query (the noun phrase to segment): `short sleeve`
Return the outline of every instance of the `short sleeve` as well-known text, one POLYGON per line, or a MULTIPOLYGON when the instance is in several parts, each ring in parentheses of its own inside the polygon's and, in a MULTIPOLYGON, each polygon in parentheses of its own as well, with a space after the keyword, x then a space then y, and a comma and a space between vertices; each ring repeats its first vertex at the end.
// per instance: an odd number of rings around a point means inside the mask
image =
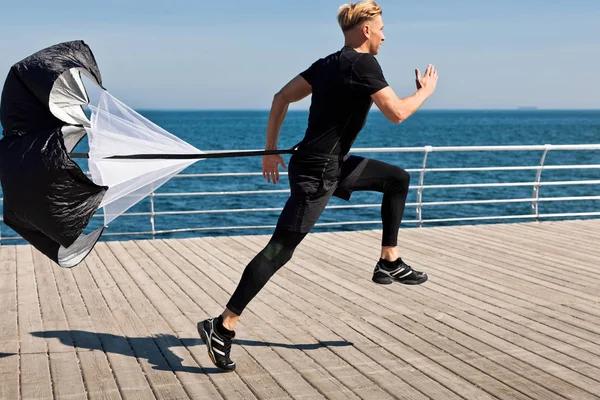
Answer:
POLYGON ((315 61, 307 70, 306 70, 299 74, 309 83, 312 86, 316 76, 318 68, 322 60, 322 59, 315 61))
POLYGON ((352 86, 361 92, 370 96, 371 95, 388 86, 389 86, 384 77, 381 67, 375 57, 369 54, 363 54, 356 62, 353 67, 352 76, 352 86))

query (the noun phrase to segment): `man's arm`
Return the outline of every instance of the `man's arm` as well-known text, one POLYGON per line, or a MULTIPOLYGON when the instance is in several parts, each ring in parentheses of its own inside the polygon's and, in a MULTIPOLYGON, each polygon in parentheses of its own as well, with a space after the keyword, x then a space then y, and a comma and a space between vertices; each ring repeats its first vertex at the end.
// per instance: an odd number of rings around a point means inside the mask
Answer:
POLYGON ((274 97, 271 108, 268 121, 267 128, 266 150, 273 150, 277 149, 278 137, 290 104, 299 101, 303 99, 312 93, 312 87, 303 77, 297 76, 282 88, 274 97))
POLYGON ((428 65, 423 77, 420 76, 420 72, 416 70, 417 91, 413 95, 403 98, 399 98, 389 86, 377 92, 371 96, 373 101, 385 116, 391 121, 395 123, 400 123, 405 120, 417 111, 428 97, 434 92, 437 84, 438 77, 437 72, 432 65, 428 65))
MULTIPOLYGON (((269 116, 267 127, 266 150, 276 150, 280 131, 282 125, 286 116, 289 104, 296 102, 306 97, 312 93, 312 87, 303 77, 299 75, 283 87, 274 97, 269 116)), ((263 177, 274 184, 279 181, 279 164, 286 168, 282 155, 264 155, 262 161, 263 177)))

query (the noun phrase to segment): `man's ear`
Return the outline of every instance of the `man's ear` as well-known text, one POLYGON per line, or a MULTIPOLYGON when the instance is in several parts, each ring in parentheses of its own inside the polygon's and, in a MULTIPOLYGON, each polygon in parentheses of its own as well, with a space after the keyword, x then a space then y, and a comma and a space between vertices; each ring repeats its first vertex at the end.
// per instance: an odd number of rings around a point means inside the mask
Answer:
POLYGON ((368 24, 364 24, 362 30, 363 28, 363 33, 367 39, 368 38, 370 37, 370 26, 368 24))

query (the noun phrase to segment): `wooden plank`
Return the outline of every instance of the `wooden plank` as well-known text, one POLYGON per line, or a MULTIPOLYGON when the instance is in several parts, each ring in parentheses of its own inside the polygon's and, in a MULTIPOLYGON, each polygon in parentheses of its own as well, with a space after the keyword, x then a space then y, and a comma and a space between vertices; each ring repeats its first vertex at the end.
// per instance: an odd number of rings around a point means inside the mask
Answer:
MULTIPOLYGON (((404 238, 404 243, 411 247, 405 251, 411 254, 417 249, 421 252, 414 257, 418 259, 431 259, 430 254, 436 254, 429 264, 430 274, 445 278, 436 282, 450 287, 451 285, 458 290, 473 290, 476 296, 483 296, 495 298, 508 303, 511 309, 515 306, 521 307, 522 314, 535 319, 544 321, 551 326, 559 325, 561 329, 572 332, 579 337, 588 338, 593 341, 597 341, 597 325, 567 314, 574 312, 570 308, 561 306, 556 302, 570 300, 562 297, 549 301, 552 297, 542 294, 539 290, 536 296, 530 296, 531 288, 525 287, 522 291, 514 290, 514 285, 505 283, 501 285, 502 279, 490 280, 487 271, 483 270, 475 276, 473 272, 457 275, 450 272, 458 265, 474 267, 479 261, 474 259, 447 255, 453 250, 442 250, 443 243, 437 244, 428 243, 424 244, 420 241, 404 238), (435 249, 439 249, 438 253, 431 253, 435 249), (445 256, 437 256, 442 252, 445 256)), ((430 277, 430 285, 434 283, 430 277)))
MULTIPOLYGON (((393 302, 382 296, 349 279, 345 279, 344 275, 340 275, 324 264, 318 259, 304 254, 302 258, 303 262, 304 270, 309 271, 317 278, 319 285, 336 294, 366 309, 371 313, 385 313, 389 310, 394 313, 406 313, 412 310, 402 303, 393 302)), ((244 238, 236 237, 232 237, 232 240, 245 240, 244 238)), ((260 246, 258 246, 254 249, 257 251, 260 246)))
MULTIPOLYGON (((350 314, 341 307, 330 311, 321 311, 322 304, 336 304, 335 299, 326 301, 315 295, 311 287, 305 290, 301 290, 293 276, 289 279, 273 279, 265 289, 276 294, 272 300, 267 300, 268 304, 279 303, 289 304, 284 311, 287 318, 291 317, 321 342, 327 341, 336 342, 345 340, 353 346, 331 346, 331 350, 348 363, 354 366, 364 374, 369 376, 390 393, 402 392, 406 396, 417 398, 422 396, 419 392, 423 393, 433 398, 456 398, 455 394, 422 373, 415 373, 415 369, 411 366, 402 362, 392 354, 386 351, 375 342, 362 335, 361 329, 353 330, 351 326, 357 327, 357 317, 350 314), (402 371, 394 376, 393 371, 402 371), (336 318, 340 322, 335 324, 336 318)), ((261 245, 264 238, 256 236, 243 237, 244 241, 254 242, 258 247, 254 247, 248 242, 248 248, 252 251, 256 251, 261 245)), ((288 271, 296 271, 298 266, 294 265, 287 265, 278 274, 288 271)), ((304 272, 301 266, 298 276, 302 276, 304 272)), ((305 265, 303 257, 301 265, 305 265)))
POLYGON ((532 294, 541 293, 557 298, 561 297, 566 299, 579 298, 583 300, 594 300, 596 296, 574 281, 569 284, 559 282, 566 272, 554 273, 540 269, 538 273, 532 266, 544 261, 540 260, 527 260, 514 250, 493 248, 495 247, 479 246, 477 240, 456 235, 441 238, 437 233, 430 232, 426 237, 428 247, 439 246, 444 243, 453 245, 444 252, 444 256, 453 256, 458 259, 468 261, 473 271, 485 270, 488 277, 492 278, 496 281, 517 289, 527 286, 532 294), (464 246, 465 242, 475 241, 475 246, 464 246), (558 278, 552 282, 553 275, 558 278), (532 271, 527 273, 524 271, 532 271))
MULTIPOLYGON (((293 257, 285 268, 283 268, 270 280, 277 284, 282 277, 291 281, 310 292, 316 294, 322 299, 321 304, 322 307, 336 307, 345 310, 352 316, 363 316, 370 315, 372 311, 365 308, 351 296, 340 296, 338 288, 332 290, 331 286, 323 285, 318 275, 306 269, 302 265, 309 262, 312 264, 315 260, 301 257, 300 262, 296 262, 297 258, 293 257)), ((232 253, 238 257, 248 251, 248 244, 237 238, 233 238, 228 243, 228 247, 232 248, 232 253)), ((262 240, 259 244, 250 248, 254 251, 260 251, 268 239, 263 236, 258 236, 251 240, 262 240)), ((240 262, 245 266, 248 260, 248 256, 241 258, 240 262)), ((241 276, 239 271, 244 269, 237 268, 235 274, 237 280, 241 276)), ((227 258, 222 261, 229 266, 231 263, 227 258)), ((213 248, 218 248, 217 242, 213 242, 213 248)), ((296 251, 302 251, 302 243, 296 251)))
MULTIPOLYGON (((510 295, 517 301, 524 301, 528 304, 534 304, 542 306, 549 306, 557 302, 566 302, 572 299, 567 294, 542 288, 537 282, 542 282, 539 278, 520 279, 518 275, 510 274, 500 266, 480 258, 471 257, 453 249, 458 245, 453 242, 453 246, 449 246, 444 250, 442 255, 436 257, 436 264, 440 265, 443 260, 454 260, 455 265, 469 265, 469 273, 461 274, 460 279, 462 284, 473 284, 479 286, 483 290, 489 289, 510 295), (550 297, 554 301, 548 301, 550 297), (537 284, 532 284, 533 280, 537 284)), ((418 242, 411 239, 405 240, 413 249, 417 249, 424 253, 439 249, 444 245, 445 241, 438 242, 435 236, 430 232, 424 241, 418 242)), ((582 298, 589 295, 581 294, 582 298)))
MULTIPOLYGON (((578 386, 580 386, 587 390, 588 390, 596 384, 585 377, 579 375, 579 379, 578 386), (582 382, 584 383, 579 383, 582 382)), ((554 368, 561 371, 562 374, 566 374, 563 376, 570 377, 565 379, 571 382, 574 376, 568 371, 555 364, 554 368)), ((523 357, 532 359, 537 360, 535 355, 527 354, 527 357, 523 357)), ((467 329, 470 325, 464 324, 467 329)), ((453 244, 448 245, 451 247, 453 244)), ((437 244, 433 244, 434 247, 437 244)), ((457 326, 455 329, 459 329, 457 326)), ((519 353, 522 350, 518 350, 519 353)), ((517 350, 514 351, 517 352, 517 350)))
MULTIPOLYGON (((574 288, 594 294, 594 290, 600 283, 600 277, 596 271, 588 271, 584 269, 587 265, 580 262, 576 262, 543 253, 532 252, 531 247, 519 241, 508 242, 504 236, 496 239, 490 235, 483 236, 475 231, 468 234, 466 230, 461 232, 456 232, 452 237, 457 240, 464 240, 463 250, 472 254, 479 252, 500 261, 506 261, 506 268, 512 271, 517 271, 526 268, 532 275, 543 276, 544 280, 561 285, 566 288, 574 288), (580 279, 573 282, 563 279, 564 274, 576 274, 580 279)), ((441 240, 446 239, 444 236, 441 240)))
MULTIPOLYGON (((598 261, 599 257, 595 254, 587 254, 581 251, 573 252, 570 248, 566 248, 560 243, 554 246, 556 235, 552 236, 546 235, 542 232, 538 231, 535 235, 530 234, 525 228, 526 227, 520 228, 506 225, 504 226, 492 226, 490 231, 505 236, 513 237, 519 241, 530 245, 532 250, 535 249, 545 253, 569 258, 586 262, 590 262, 598 261), (543 236, 544 240, 540 240, 540 236, 543 236)), ((594 244, 590 241, 587 246, 583 247, 588 249, 594 244)), ((564 240, 569 240, 565 235, 559 235, 564 240)), ((580 241, 576 246, 581 246, 580 241)))
MULTIPOLYGON (((336 398, 357 398, 351 391, 303 353, 292 349, 292 343, 276 329, 268 331, 268 336, 258 328, 266 323, 256 315, 253 307, 249 307, 245 312, 238 328, 252 326, 252 333, 256 334, 256 341, 250 341, 249 344, 274 343, 289 344, 289 347, 270 347, 278 356, 292 367, 287 369, 282 381, 282 375, 273 375, 278 383, 292 395, 289 383, 303 387, 305 391, 317 391, 320 395, 336 398), (310 382, 310 385, 304 385, 303 381, 310 382), (288 379, 294 380, 288 383, 288 379)), ((206 252, 199 248, 195 248, 194 241, 185 241, 185 247, 178 241, 167 241, 155 245, 164 253, 169 255, 180 268, 186 267, 197 266, 197 270, 205 274, 207 280, 202 280, 208 284, 202 286, 207 295, 213 299, 213 303, 220 309, 229 300, 229 294, 235 289, 236 283, 224 276, 222 270, 224 266, 217 258, 217 252, 206 252), (174 247, 169 251, 163 248, 163 244, 174 247)), ((248 345, 245 350, 251 351, 248 345)))
POLYGON ((408 399, 503 398, 596 398, 600 384, 600 301, 596 288, 600 281, 597 264, 600 259, 594 245, 600 237, 600 221, 584 221, 401 229, 399 239, 402 256, 431 275, 425 286, 375 285, 369 280, 379 254, 381 231, 369 231, 310 234, 297 249, 292 260, 276 274, 243 314, 232 356, 239 365, 236 374, 216 374, 196 333, 195 322, 219 313, 236 286, 247 262, 265 245, 270 236, 220 237, 179 240, 100 243, 83 265, 71 270, 58 269, 28 246, 0 246, 0 304, 8 316, 0 322, 0 399, 5 391, 12 398, 178 398, 404 398, 408 399), (561 282, 560 271, 583 279, 579 281, 561 282), (3 358, 2 353, 19 353, 3 358))
MULTIPOLYGON (((371 280, 375 264, 378 260, 378 256, 369 257, 368 255, 376 252, 372 251, 377 247, 363 247, 365 256, 360 259, 361 263, 356 263, 356 257, 352 242, 343 239, 341 244, 340 240, 328 234, 320 234, 316 236, 310 236, 306 240, 309 247, 306 251, 323 261, 323 267, 336 271, 336 274, 363 285, 366 289, 371 291, 378 296, 376 301, 379 305, 386 301, 392 304, 400 303, 412 310, 418 305, 419 310, 423 310, 423 304, 417 303, 410 297, 406 296, 402 293, 392 290, 392 286, 374 284, 371 280)), ((435 303, 435 309, 440 310, 452 310, 452 305, 443 301, 439 301, 435 298, 430 298, 431 305, 427 303, 426 307, 432 307, 435 303)), ((382 315, 381 312, 377 315, 382 315)))
MULTIPOLYGON (((470 364, 475 363, 475 367, 484 371, 494 371, 491 375, 495 378, 504 374, 510 376, 507 380, 511 383, 515 382, 519 382, 519 376, 508 370, 503 369, 501 366, 485 360, 474 359, 469 354, 465 354, 464 359, 459 353, 458 357, 463 359, 463 361, 470 364)), ((519 396, 518 392, 513 394, 510 390, 518 390, 518 386, 513 385, 513 389, 505 388, 501 382, 496 384, 497 392, 493 395, 506 395, 507 393, 511 393, 509 397, 514 398, 519 396)), ((456 348, 451 348, 449 349, 445 349, 448 353, 457 355, 456 348)), ((436 343, 439 348, 439 342, 447 346, 448 344, 443 341, 435 341, 436 340, 430 342, 433 346, 436 343)), ((486 390, 491 390, 495 386, 488 383, 487 385, 480 385, 486 388, 486 390)), ((405 328, 406 319, 402 319, 401 327, 405 328)), ((535 384, 529 381, 527 384, 535 388, 535 384)), ((406 338, 406 333, 399 334, 397 335, 406 338)), ((538 391, 544 392, 545 389, 538 387, 538 391)), ((411 312, 410 317, 414 317, 415 314, 411 312)), ((376 317, 367 317, 368 320, 376 317)), ((551 393, 546 390, 546 394, 551 393)), ((521 378, 521 384, 524 379, 521 378)), ((401 316, 397 316, 397 318, 401 318, 401 316)), ((419 318, 418 313, 416 317, 419 318)), ((390 331, 387 328, 386 331, 390 331)), ((462 353, 465 353, 464 349, 462 353)))
MULTIPOLYGON (((174 259, 172 254, 174 250, 163 242, 139 242, 140 246, 144 248, 164 271, 169 276, 185 291, 194 302, 199 310, 205 310, 198 316, 193 317, 194 322, 222 312, 222 306, 205 292, 204 285, 215 285, 208 277, 199 272, 197 263, 191 264, 183 260, 174 259)), ((272 376, 286 391, 288 395, 293 395, 298 397, 305 396, 319 398, 319 393, 303 380, 293 381, 293 370, 279 357, 265 346, 233 346, 232 351, 232 357, 238 365, 236 372, 245 382, 249 379, 258 382, 250 384, 256 385, 259 381, 267 388, 274 385, 266 375, 268 370, 273 370, 290 377, 290 384, 282 385, 277 376, 272 376), (243 354, 248 353, 248 358, 243 354), (251 363, 252 359, 257 360, 251 363)), ((243 338, 260 339, 250 331, 246 330, 243 322, 238 325, 236 343, 243 338)), ((202 358, 207 359, 204 345, 196 348, 202 352, 202 358)), ((236 375, 226 374, 228 378, 236 375)))
MULTIPOLYGON (((484 232, 474 229, 463 229, 454 232, 455 234, 469 237, 469 241, 475 239, 489 247, 501 249, 505 249, 507 253, 516 252, 526 259, 532 261, 533 266, 543 260, 545 261, 544 268, 554 268, 558 272, 571 271, 575 271, 593 279, 598 279, 598 271, 592 268, 585 262, 574 260, 572 256, 532 251, 531 243, 523 239, 513 240, 514 235, 506 233, 505 230, 490 229, 484 232)), ((577 250, 572 253, 580 252, 577 246, 577 250)))
MULTIPOLYGON (((311 310, 311 314, 316 313, 311 321, 309 316, 294 318, 295 322, 304 322, 303 327, 312 333, 316 330, 321 336, 326 333, 332 333, 321 324, 322 321, 329 321, 334 317, 326 312, 321 312, 320 307, 328 309, 338 318, 355 319, 356 315, 349 314, 344 306, 336 306, 334 297, 325 301, 321 296, 317 294, 314 285, 310 286, 306 289, 297 281, 303 279, 303 275, 297 275, 290 278, 281 278, 289 271, 294 271, 296 266, 291 266, 279 271, 277 276, 273 278, 261 293, 275 292, 279 294, 276 300, 265 299, 269 304, 286 303, 286 299, 293 298, 293 304, 301 303, 305 300, 311 300, 311 304, 298 309, 311 310), (294 292, 299 292, 297 296, 294 292)), ((374 350, 371 342, 363 347, 368 349, 368 354, 373 354, 372 360, 352 352, 357 345, 355 340, 351 340, 355 346, 334 346, 329 348, 345 360, 358 368, 369 365, 368 370, 373 371, 371 368, 380 372, 372 374, 372 378, 381 382, 382 387, 391 384, 407 398, 419 398, 421 395, 410 388, 406 388, 398 380, 409 378, 419 384, 424 381, 423 387, 437 389, 438 398, 452 398, 452 394, 440 385, 436 388, 435 381, 429 380, 422 375, 412 373, 412 367, 399 363, 391 354, 374 350), (373 360, 378 361, 397 369, 406 369, 401 376, 389 377, 387 371, 383 370, 378 366, 372 367, 373 360)), ((229 268, 219 269, 234 281, 238 279, 245 264, 228 258, 224 253, 221 259, 229 268)), ((249 258, 243 256, 249 249, 244 250, 239 246, 234 246, 236 242, 228 239, 226 248, 228 254, 242 255, 239 259, 249 258)), ((290 318, 290 314, 298 315, 294 308, 286 307, 286 318, 290 318)), ((351 331, 345 323, 346 332, 351 331)), ((340 337, 332 342, 339 342, 340 337)), ((323 342, 320 336, 318 341, 323 342)))
MULTIPOLYGON (((468 388, 468 383, 460 380, 453 376, 449 376, 449 374, 441 368, 435 366, 431 369, 429 365, 426 366, 420 365, 422 363, 416 362, 417 368, 419 368, 431 377, 434 377, 442 382, 449 387, 455 389, 457 393, 469 392, 472 388, 468 388)), ((396 344, 401 343, 392 338, 388 337, 383 342, 378 341, 381 345, 385 345, 386 349, 390 348, 388 342, 391 341, 396 344)), ((445 392, 438 389, 437 398, 451 398, 451 393, 448 397, 449 392, 446 390, 445 392)), ((404 348, 391 355, 397 356, 400 354, 404 356, 411 351, 404 348)), ((360 325, 360 330, 363 331, 364 327, 360 320, 351 321, 353 326, 360 325)), ((473 393, 474 397, 481 397, 484 393, 476 389, 473 393)), ((295 266, 289 266, 289 268, 285 268, 277 274, 287 271, 292 271, 296 269, 295 266)), ((326 318, 333 322, 336 318, 332 315, 326 318)), ((367 329, 370 337, 378 337, 371 332, 367 329)), ((303 260, 301 268, 308 264, 303 260)), ((274 283, 278 278, 277 276, 273 278, 274 283)), ((435 391, 436 387, 432 385, 432 389, 435 391)), ((410 361, 414 359, 414 357, 409 357, 410 361)), ((405 369, 412 369, 410 368, 403 368, 403 374, 405 369)), ((302 275, 306 274, 303 270, 302 275)), ((374 347, 372 343, 370 347, 374 347)))
MULTIPOLYGON (((389 398, 395 392, 389 389, 383 390, 367 375, 362 372, 352 363, 342 357, 335 347, 323 346, 318 346, 309 353, 315 361, 329 371, 360 397, 371 396, 378 398, 389 398)), ((309 315, 298 313, 296 307, 292 306, 291 302, 285 301, 286 296, 282 298, 274 295, 272 291, 268 290, 263 293, 264 304, 269 304, 259 313, 272 316, 271 321, 280 321, 298 316, 295 322, 280 332, 295 343, 305 340, 320 343, 323 339, 310 334, 309 326, 316 323, 320 325, 318 321, 311 321, 309 315)), ((249 249, 245 252, 250 260, 254 256, 255 252, 249 249)), ((267 334, 275 327, 271 326, 262 326, 267 334)), ((334 335, 335 339, 342 339, 338 336, 334 335)), ((239 263, 240 267, 245 265, 239 263)), ((371 360, 364 360, 371 363, 371 360)), ((258 303, 259 308, 262 303, 258 303)))
POLYGON ((503 352, 512 357, 528 364, 527 368, 534 367, 544 372, 544 375, 540 376, 540 382, 547 382, 556 381, 551 386, 553 391, 557 392, 566 397, 574 399, 592 399, 596 398, 600 384, 595 380, 588 378, 577 372, 563 366, 549 359, 522 348, 471 325, 466 324, 460 319, 448 316, 444 319, 444 323, 448 326, 471 337, 477 337, 480 341, 488 344, 492 347, 503 352))
MULTIPOLYGON (((265 346, 232 346, 232 357, 237 365, 236 374, 226 374, 226 376, 245 382, 261 397, 287 397, 291 395, 304 396, 310 395, 318 397, 320 395, 309 384, 300 378, 299 383, 292 385, 282 385, 276 377, 271 377, 268 370, 277 371, 293 379, 293 370, 279 357, 265 346)), ((191 314, 190 319, 193 324, 193 330, 196 336, 195 322, 221 312, 222 308, 216 301, 205 293, 204 286, 214 284, 209 281, 198 271, 197 266, 181 260, 174 261, 173 249, 165 243, 158 241, 154 242, 142 241, 137 243, 157 264, 158 268, 157 275, 152 278, 156 281, 164 282, 163 275, 174 281, 185 295, 175 297, 178 304, 185 303, 188 299, 200 313, 191 314)), ((252 332, 244 329, 245 325, 241 322, 236 329, 236 342, 244 338, 259 339, 252 332)), ((200 359, 208 360, 204 345, 194 348, 201 353, 200 359)), ((231 386, 227 381, 222 383, 231 386)))
POLYGON ((50 369, 53 383, 54 397, 59 398, 82 399, 87 398, 79 363, 70 329, 67 322, 52 270, 60 267, 50 264, 50 260, 36 249, 32 249, 34 266, 37 284, 44 331, 43 335, 47 342, 50 361, 50 369))
POLYGON ((20 397, 19 362, 19 345, 17 303, 16 270, 16 251, 15 246, 8 246, 0 245, 0 310, 2 310, 2 316, 0 319, 0 399, 16 399, 20 397))
MULTIPOLYGON (((218 389, 225 391, 235 386, 238 393, 244 393, 248 396, 254 395, 235 374, 228 374, 228 382, 220 388, 215 388, 216 381, 208 379, 212 376, 206 372, 214 369, 211 362, 204 357, 190 352, 189 348, 184 346, 183 342, 192 341, 198 344, 197 348, 202 346, 195 328, 195 323, 179 307, 180 303, 188 304, 183 309, 193 310, 193 302, 180 300, 189 299, 188 295, 177 286, 172 277, 162 271, 158 264, 154 253, 152 258, 139 248, 139 243, 129 242, 125 243, 111 243, 111 248, 115 256, 164 320, 166 324, 159 320, 154 322, 152 327, 148 328, 151 333, 164 336, 166 331, 179 330, 186 333, 187 339, 178 339, 171 333, 171 347, 165 348, 163 352, 172 351, 182 362, 171 366, 187 391, 191 398, 219 396, 218 389), (196 371, 202 379, 198 380, 186 370, 196 371), (183 365, 192 365, 193 367, 183 367, 183 365)), ((261 389, 259 384, 256 389, 261 389)))
POLYGON ((101 288, 107 303, 111 309, 141 366, 150 385, 157 398, 184 398, 188 397, 180 382, 169 366, 175 357, 171 352, 161 353, 160 342, 148 331, 148 327, 160 323, 161 318, 156 313, 148 299, 142 295, 139 289, 128 277, 122 266, 113 255, 106 241, 96 244, 95 249, 102 263, 90 271, 93 276, 103 276, 104 280, 115 282, 111 287, 101 288))
MULTIPOLYGON (((73 275, 86 268, 82 266, 74 269, 50 268, 54 275, 60 298, 64 305, 64 310, 72 339, 77 352, 87 394, 90 399, 122 399, 118 388, 116 378, 113 374, 108 358, 103 349, 102 344, 95 331, 93 322, 84 301, 73 275)), ((97 290, 97 288, 86 287, 87 290, 97 290)))
POLYGON ((105 354, 115 378, 120 394, 124 399, 133 400, 153 399, 155 396, 139 363, 131 347, 129 338, 125 337, 119 323, 122 318, 121 306, 116 303, 116 310, 111 310, 105 296, 110 296, 108 288, 116 286, 114 282, 104 281, 97 271, 102 268, 101 263, 94 250, 81 265, 73 269, 73 277, 78 287, 93 324, 93 330, 87 333, 81 331, 78 338, 79 342, 86 343, 87 347, 97 349, 105 354), (91 274, 91 270, 96 271, 96 278, 91 274), (118 319, 115 314, 119 314, 118 319))
MULTIPOLYGON (((560 303, 572 301, 571 297, 542 289, 514 279, 508 279, 502 275, 502 268, 494 266, 492 262, 487 262, 465 256, 448 249, 443 257, 450 257, 460 260, 458 264, 465 262, 470 266, 470 273, 461 275, 460 279, 462 284, 476 284, 481 286, 482 290, 489 289, 512 296, 511 303, 521 304, 526 308, 534 307, 537 311, 556 319, 586 330, 600 334, 600 330, 595 323, 586 321, 581 319, 581 313, 560 305, 560 303)), ((426 244, 411 242, 411 246, 434 248, 440 248, 444 242, 437 243, 435 237, 430 236, 426 244)), ((590 295, 580 294, 582 298, 590 295)), ((538 281, 540 278, 532 278, 538 281)))
POLYGON ((32 248, 28 246, 16 246, 17 274, 17 295, 19 320, 20 358, 21 399, 50 399, 54 397, 46 342, 43 337, 44 328, 42 322, 32 255, 32 248))

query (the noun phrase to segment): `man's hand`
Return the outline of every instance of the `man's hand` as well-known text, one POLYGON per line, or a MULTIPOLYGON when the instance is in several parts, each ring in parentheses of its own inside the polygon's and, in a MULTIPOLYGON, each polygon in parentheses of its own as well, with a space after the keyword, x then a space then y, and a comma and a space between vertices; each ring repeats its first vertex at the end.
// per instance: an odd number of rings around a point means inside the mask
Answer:
POLYGON ((423 89, 430 95, 435 91, 438 79, 438 75, 433 65, 429 64, 422 78, 419 69, 415 69, 416 80, 416 84, 417 90, 423 89))
POLYGON ((279 180, 279 170, 278 165, 281 164, 284 169, 287 169, 282 156, 277 154, 275 155, 264 155, 262 161, 263 177, 270 183, 276 184, 279 180))

